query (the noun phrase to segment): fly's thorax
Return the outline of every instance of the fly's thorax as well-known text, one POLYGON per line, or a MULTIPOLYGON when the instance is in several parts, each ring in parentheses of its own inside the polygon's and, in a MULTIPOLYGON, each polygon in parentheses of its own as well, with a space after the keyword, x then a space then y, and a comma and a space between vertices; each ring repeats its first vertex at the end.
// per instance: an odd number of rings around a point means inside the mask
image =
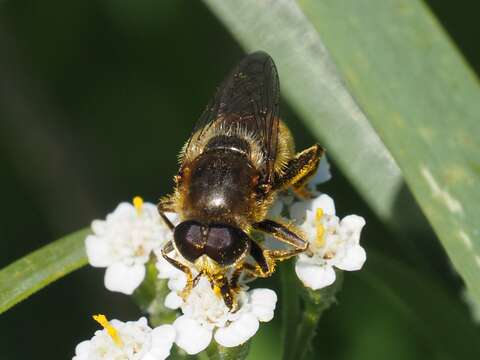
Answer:
MULTIPOLYGON (((256 191, 260 175, 257 169, 250 163, 247 153, 236 149, 222 147, 210 148, 200 155, 189 164, 187 175, 183 182, 181 192, 183 193, 182 210, 183 217, 197 220, 205 223, 216 222, 238 225, 248 222, 256 204, 256 191)), ((218 144, 223 144, 219 140, 218 144)))

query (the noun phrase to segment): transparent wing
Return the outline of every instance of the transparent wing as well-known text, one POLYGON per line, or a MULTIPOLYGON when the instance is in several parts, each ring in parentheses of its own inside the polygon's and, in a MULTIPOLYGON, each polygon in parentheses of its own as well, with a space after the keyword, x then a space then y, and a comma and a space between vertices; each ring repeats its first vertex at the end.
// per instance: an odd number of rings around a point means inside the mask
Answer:
POLYGON ((221 123, 223 128, 227 129, 232 126, 245 130, 254 135, 259 140, 265 161, 263 172, 265 176, 264 181, 271 181, 276 157, 279 120, 279 80, 275 65, 271 57, 266 52, 255 52, 245 57, 224 80, 212 99, 196 124, 191 138, 187 144, 187 152, 194 135, 197 140, 213 125, 221 123))

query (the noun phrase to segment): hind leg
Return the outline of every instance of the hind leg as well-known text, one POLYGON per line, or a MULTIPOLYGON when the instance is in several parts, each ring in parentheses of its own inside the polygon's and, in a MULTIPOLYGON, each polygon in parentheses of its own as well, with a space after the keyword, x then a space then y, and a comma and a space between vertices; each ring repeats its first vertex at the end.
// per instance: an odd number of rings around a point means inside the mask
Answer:
POLYGON ((320 159, 324 152, 324 150, 320 145, 316 144, 311 147, 306 149, 301 152, 296 154, 295 157, 288 162, 284 172, 280 177, 276 179, 273 185, 273 190, 286 190, 289 186, 300 198, 307 198, 312 196, 305 187, 305 186, 308 181, 317 171, 320 159))

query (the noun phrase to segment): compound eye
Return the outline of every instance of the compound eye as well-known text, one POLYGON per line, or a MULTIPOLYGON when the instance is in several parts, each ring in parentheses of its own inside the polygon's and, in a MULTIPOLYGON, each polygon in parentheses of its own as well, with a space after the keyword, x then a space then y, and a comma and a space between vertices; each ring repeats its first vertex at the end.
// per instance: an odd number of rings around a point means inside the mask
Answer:
POLYGON ((202 234, 202 228, 201 224, 195 221, 188 220, 190 221, 185 221, 176 226, 174 232, 174 240, 176 247, 183 257, 189 261, 194 262, 198 258, 204 254, 205 242, 206 242, 204 237, 202 234))
POLYGON ((231 265, 244 254, 248 247, 248 238, 244 232, 239 229, 225 225, 210 225, 206 247, 206 254, 218 263, 222 265, 231 265))

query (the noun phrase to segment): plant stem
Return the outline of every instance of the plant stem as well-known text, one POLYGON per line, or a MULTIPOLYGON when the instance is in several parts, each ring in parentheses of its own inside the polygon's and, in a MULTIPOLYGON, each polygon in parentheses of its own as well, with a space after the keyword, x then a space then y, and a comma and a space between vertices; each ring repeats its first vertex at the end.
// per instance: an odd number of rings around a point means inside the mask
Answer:
POLYGON ((293 360, 297 358, 294 345, 292 347, 292 342, 296 338, 297 326, 300 315, 299 310, 299 303, 298 282, 294 270, 294 265, 293 261, 286 261, 279 269, 281 280, 281 300, 282 332, 283 354, 283 360, 293 360))
POLYGON ((243 344, 236 347, 229 348, 221 346, 213 340, 212 341, 208 348, 196 357, 200 360, 242 360, 246 358, 249 352, 250 345, 250 341, 248 341, 243 344))
POLYGON ((298 326, 297 331, 295 342, 295 346, 292 347, 295 349, 296 357, 300 360, 305 359, 311 347, 311 343, 316 334, 316 328, 318 324, 321 314, 316 308, 312 306, 308 306, 303 313, 301 320, 298 326))
POLYGON ((302 294, 305 307, 302 315, 301 320, 296 328, 296 335, 292 350, 297 360, 304 360, 311 348, 311 344, 316 334, 316 329, 321 316, 325 310, 329 308, 336 300, 335 295, 341 287, 343 282, 343 276, 342 272, 337 272, 337 277, 335 283, 325 288, 316 291, 305 288, 302 294))
POLYGON ((170 309, 165 307, 164 302, 165 296, 168 294, 169 290, 167 286, 167 280, 161 280, 157 278, 158 273, 153 260, 152 259, 146 264, 147 270, 145 279, 143 282, 133 295, 134 300, 141 310, 149 315, 150 324, 155 327, 165 323, 171 323, 176 317, 176 312, 170 309))

